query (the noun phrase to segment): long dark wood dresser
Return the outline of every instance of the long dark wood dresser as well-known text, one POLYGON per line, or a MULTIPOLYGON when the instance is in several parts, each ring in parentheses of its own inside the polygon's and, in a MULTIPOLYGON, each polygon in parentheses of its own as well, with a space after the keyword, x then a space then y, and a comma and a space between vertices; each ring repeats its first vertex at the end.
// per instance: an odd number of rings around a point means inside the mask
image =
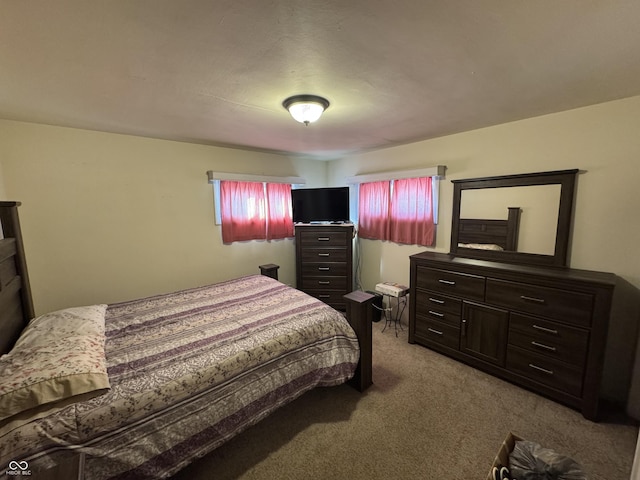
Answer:
POLYGON ((321 300, 339 310, 345 310, 346 306, 345 295, 353 290, 352 253, 353 224, 328 225, 300 224, 295 226, 296 258, 296 276, 297 288, 321 300))
POLYGON ((566 268, 551 268, 463 258, 448 254, 426 252, 410 256, 410 313, 409 342, 419 344, 580 410, 586 419, 597 420, 602 373, 612 297, 616 279, 613 274, 566 268))

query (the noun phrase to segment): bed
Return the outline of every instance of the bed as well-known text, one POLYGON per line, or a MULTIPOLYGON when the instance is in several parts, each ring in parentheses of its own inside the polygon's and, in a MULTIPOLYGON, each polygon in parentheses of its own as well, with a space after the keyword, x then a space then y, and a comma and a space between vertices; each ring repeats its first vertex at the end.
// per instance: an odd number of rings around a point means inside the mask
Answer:
POLYGON ((508 207, 508 215, 506 220, 494 219, 460 219, 458 230, 458 248, 466 248, 484 250, 509 251, 517 251, 517 244, 521 209, 518 207, 508 207))
POLYGON ((251 275, 215 284, 116 304, 82 306, 40 316, 35 318, 17 212, 18 202, 0 202, 0 214, 4 238, 0 240, 0 350, 5 372, 0 393, 0 456, 1 474, 15 475, 16 469, 27 468, 39 478, 84 478, 89 479, 166 478, 312 388, 348 383, 363 392, 371 383, 371 295, 359 291, 348 294, 346 316, 312 297, 264 275, 251 275), (9 385, 18 385, 19 401, 4 401, 9 385), (45 398, 33 399, 33 389, 43 389, 36 392, 45 398), (23 386, 26 379, 37 386, 23 386))

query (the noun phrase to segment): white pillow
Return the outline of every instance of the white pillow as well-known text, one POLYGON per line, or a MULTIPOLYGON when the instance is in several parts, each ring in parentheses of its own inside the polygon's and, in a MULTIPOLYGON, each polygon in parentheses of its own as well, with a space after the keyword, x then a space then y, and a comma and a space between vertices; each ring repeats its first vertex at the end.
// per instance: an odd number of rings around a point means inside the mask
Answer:
POLYGON ((31 320, 10 352, 0 357, 0 425, 19 414, 24 417, 44 409, 50 412, 57 404, 61 406, 105 393, 110 387, 106 366, 104 318, 107 305, 95 305, 66 309, 46 314, 31 320))
POLYGON ((458 247, 475 249, 488 250, 502 251, 504 250, 501 246, 494 244, 467 243, 460 243, 459 242, 458 247))

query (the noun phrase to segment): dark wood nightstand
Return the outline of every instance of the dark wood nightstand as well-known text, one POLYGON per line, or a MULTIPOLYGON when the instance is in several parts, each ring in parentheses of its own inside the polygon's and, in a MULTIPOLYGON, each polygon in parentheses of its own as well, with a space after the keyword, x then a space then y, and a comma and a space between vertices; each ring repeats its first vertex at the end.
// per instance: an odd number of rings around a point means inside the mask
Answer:
POLYGON ((259 266, 261 273, 261 275, 267 276, 275 279, 278 280, 278 273, 279 265, 273 264, 265 264, 259 266))

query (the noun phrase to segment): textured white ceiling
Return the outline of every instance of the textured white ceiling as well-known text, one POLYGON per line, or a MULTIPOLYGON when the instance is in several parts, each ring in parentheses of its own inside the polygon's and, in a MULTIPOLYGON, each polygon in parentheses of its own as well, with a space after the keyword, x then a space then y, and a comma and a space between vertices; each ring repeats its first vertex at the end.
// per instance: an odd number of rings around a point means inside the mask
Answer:
POLYGON ((402 144, 640 94, 640 1, 607 0, 457 0, 453 1, 315 0, 107 0, 0 0, 0 118, 84 128, 216 145, 311 155, 327 159, 351 152, 402 144), (293 121, 281 104, 286 97, 302 93, 322 95, 332 103, 319 122, 306 127, 293 121))

